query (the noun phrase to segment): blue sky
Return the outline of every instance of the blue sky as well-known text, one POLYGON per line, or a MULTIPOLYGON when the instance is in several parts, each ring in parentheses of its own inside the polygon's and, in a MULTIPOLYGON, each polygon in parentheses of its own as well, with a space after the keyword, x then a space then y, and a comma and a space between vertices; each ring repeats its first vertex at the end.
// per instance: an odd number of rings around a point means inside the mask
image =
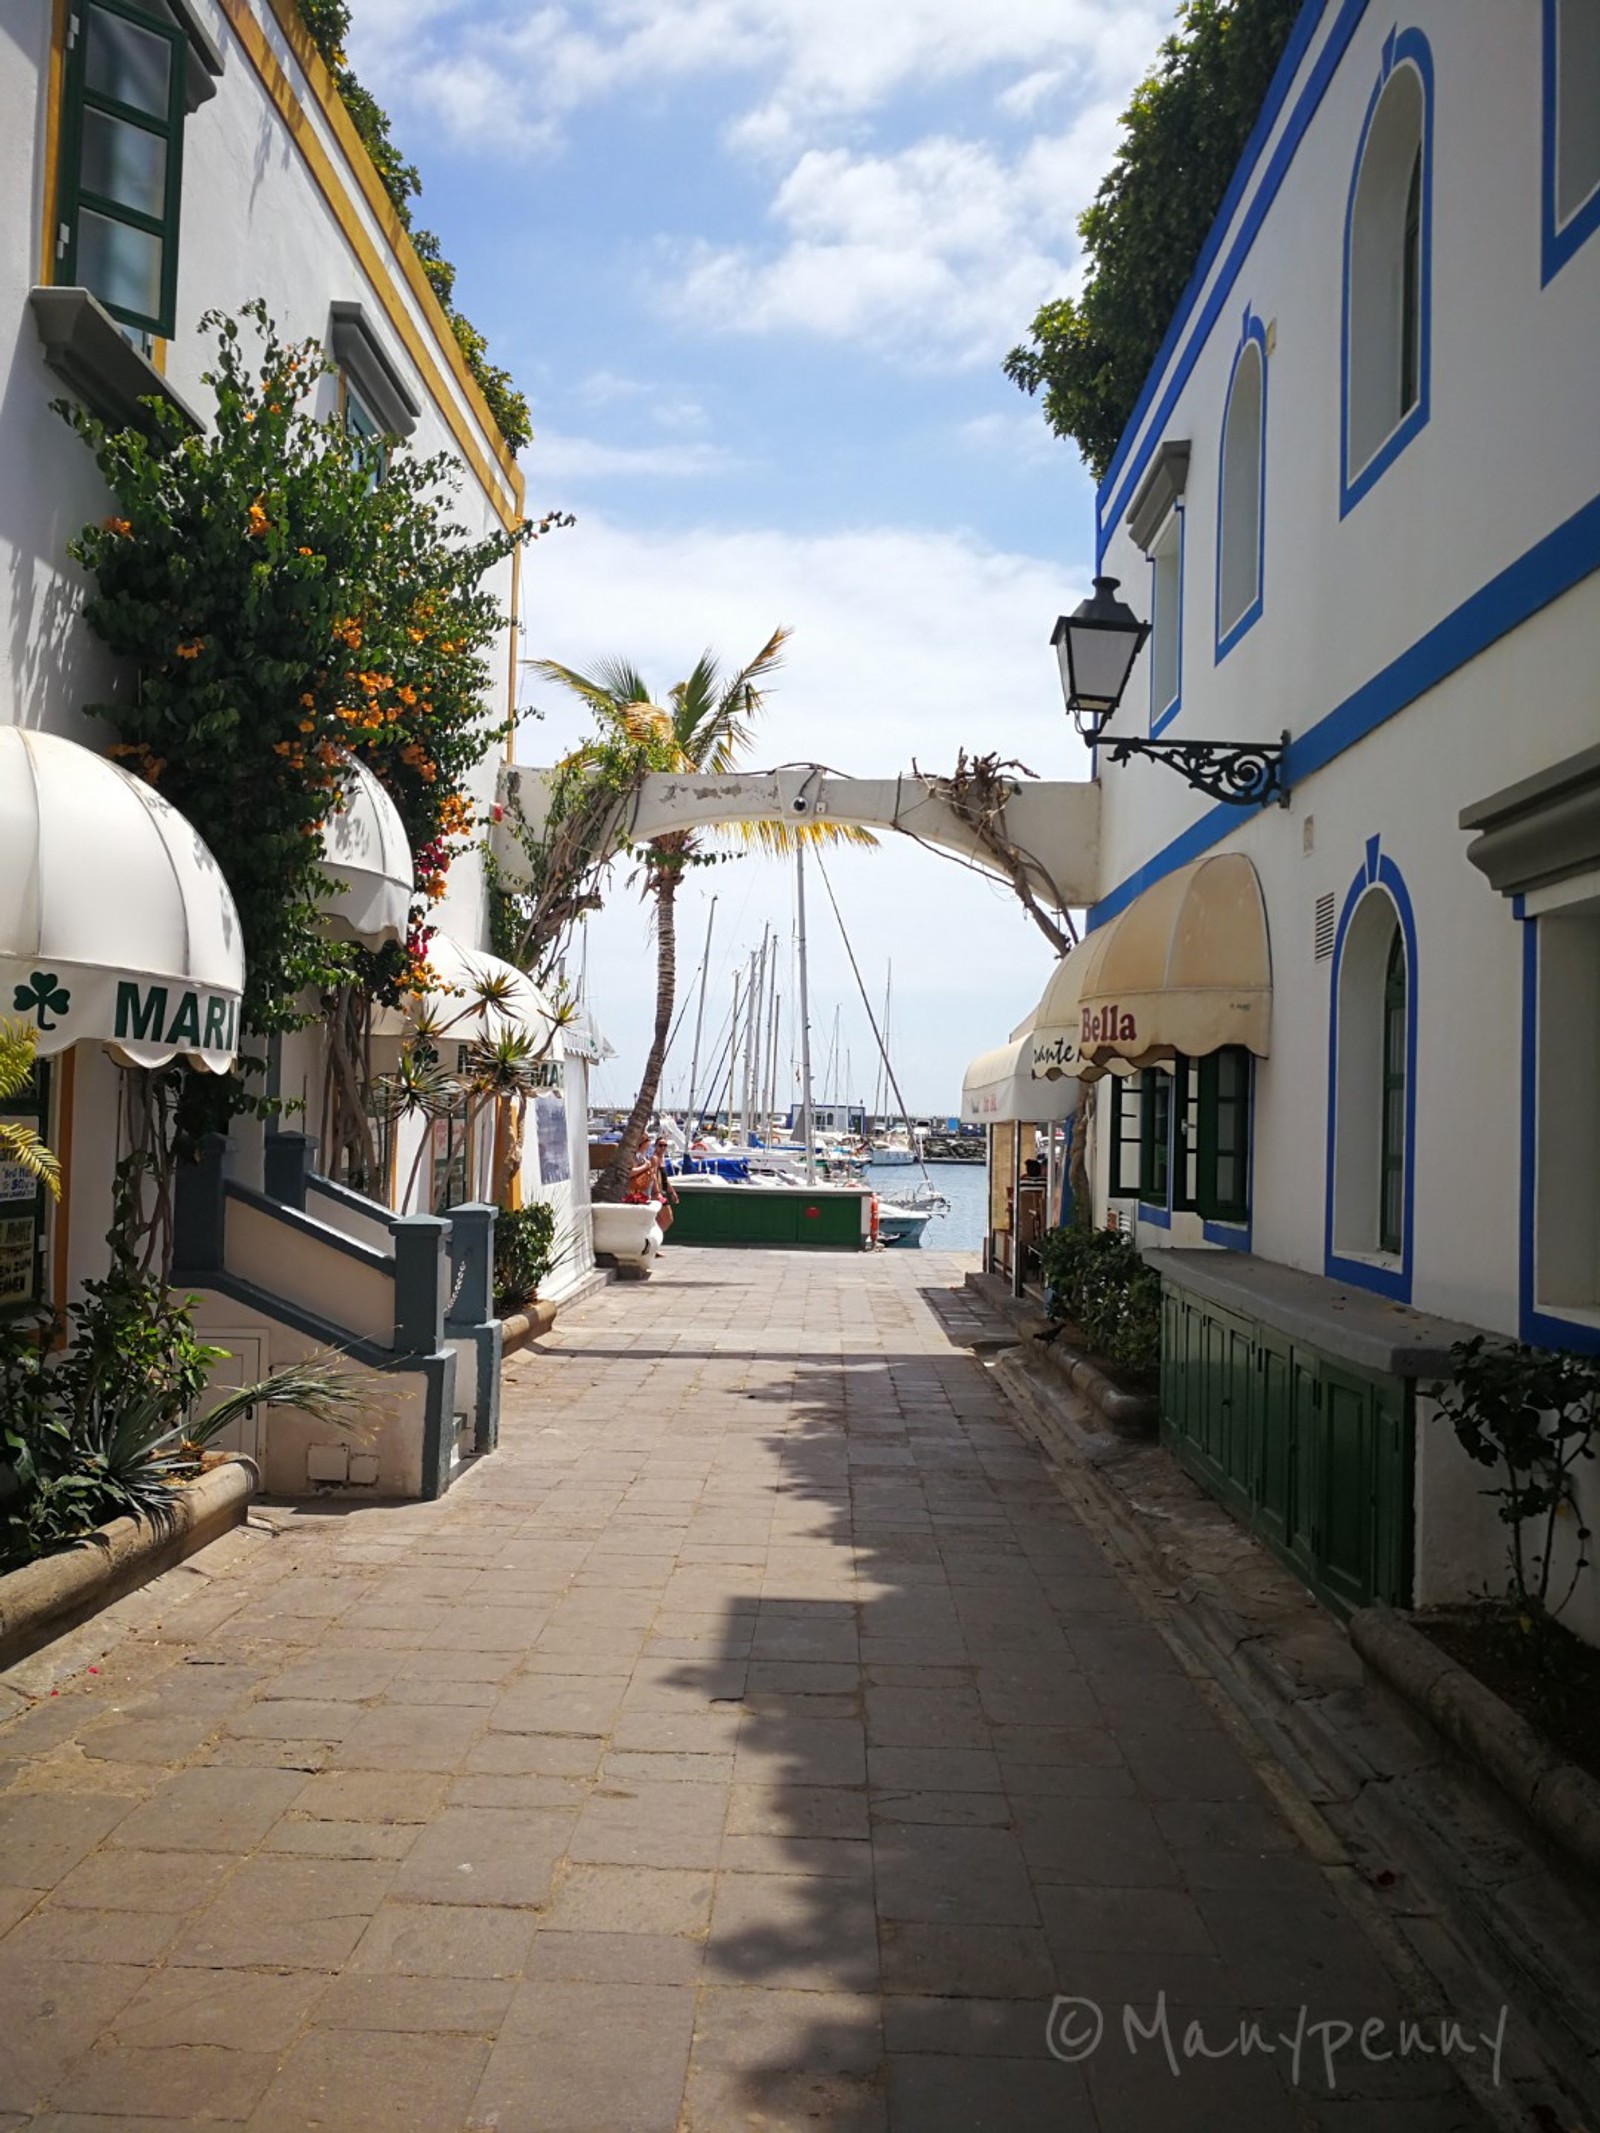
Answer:
MULTIPOLYGON (((627 656, 662 695, 709 643, 737 664, 781 621, 796 631, 764 721, 756 762, 816 760, 859 774, 952 767, 958 746, 1017 756, 1043 777, 1081 777, 1087 767, 1063 715, 1048 631, 1089 586, 1093 495, 1076 457, 999 371, 1040 301, 1075 286, 1075 220, 1111 159, 1118 115, 1172 20, 1171 0, 571 0, 356 0, 351 59, 382 100, 425 184, 419 215, 458 266, 457 298, 529 397, 538 436, 525 455, 530 509, 573 509, 579 525, 539 545, 524 576, 525 653, 583 667, 608 654, 627 656)), ((1051 953, 1007 894, 910 845, 829 863, 852 940, 875 995, 894 963, 896 1068, 913 1109, 953 1111, 967 1058, 1003 1040, 1043 989, 1051 953)), ((606 1099, 629 1098, 649 1035, 654 959, 636 898, 620 876, 589 940, 589 992, 619 1055, 600 1076, 606 1099)), ((692 878, 682 900, 681 966, 693 981, 709 895, 719 896, 711 1001, 726 998, 731 966, 770 926, 788 944, 793 886, 781 865, 749 859, 692 878)), ((836 1007, 858 1086, 871 1091, 872 1043, 826 906, 812 913, 814 1041, 826 1050, 836 1007)), ((519 758, 548 761, 580 726, 557 690, 527 681, 519 758)), ((669 1095, 687 1074, 687 1036, 668 1068, 669 1095)))

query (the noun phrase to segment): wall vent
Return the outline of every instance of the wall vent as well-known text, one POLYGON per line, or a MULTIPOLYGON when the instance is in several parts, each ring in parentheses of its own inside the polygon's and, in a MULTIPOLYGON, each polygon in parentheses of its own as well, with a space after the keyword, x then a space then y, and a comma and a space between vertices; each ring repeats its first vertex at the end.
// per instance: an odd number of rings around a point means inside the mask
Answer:
POLYGON ((1317 897, 1315 908, 1315 959, 1319 961, 1331 958, 1335 937, 1335 894, 1331 891, 1317 897))

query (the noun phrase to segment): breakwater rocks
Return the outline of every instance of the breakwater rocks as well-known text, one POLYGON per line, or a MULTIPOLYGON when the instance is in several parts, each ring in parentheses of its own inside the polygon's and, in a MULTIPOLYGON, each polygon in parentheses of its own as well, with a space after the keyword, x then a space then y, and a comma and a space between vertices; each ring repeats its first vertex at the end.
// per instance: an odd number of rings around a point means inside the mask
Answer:
POLYGON ((981 1132, 972 1136, 944 1133, 928 1133, 924 1145, 925 1160, 932 1162, 955 1162, 983 1164, 986 1156, 985 1137, 981 1132))

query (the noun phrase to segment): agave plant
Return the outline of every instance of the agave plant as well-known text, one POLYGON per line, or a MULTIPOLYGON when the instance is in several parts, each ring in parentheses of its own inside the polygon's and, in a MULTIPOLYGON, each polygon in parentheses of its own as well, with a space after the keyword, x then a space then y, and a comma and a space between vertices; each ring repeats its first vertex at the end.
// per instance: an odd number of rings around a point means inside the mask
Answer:
MULTIPOLYGON (((58 1159, 33 1128, 19 1120, 0 1118, 0 1162, 15 1165, 44 1186, 57 1200, 60 1196, 60 1169, 58 1159)), ((24 1093, 32 1079, 36 1060, 37 1031, 19 1021, 0 1021, 0 1106, 24 1093)))
POLYGON ((96 1387, 87 1407, 74 1418, 42 1410, 32 1415, 26 1428, 6 1430, 4 1442, 9 1496, 0 1542, 0 1554, 8 1561, 24 1560, 85 1538, 108 1519, 127 1514, 162 1528, 173 1521, 176 1492, 199 1471, 203 1449, 234 1423, 258 1407, 291 1408, 336 1428, 354 1427, 367 1400, 360 1380, 329 1351, 277 1369, 258 1382, 227 1393, 204 1417, 171 1422, 170 1401, 158 1387, 110 1383, 96 1387))

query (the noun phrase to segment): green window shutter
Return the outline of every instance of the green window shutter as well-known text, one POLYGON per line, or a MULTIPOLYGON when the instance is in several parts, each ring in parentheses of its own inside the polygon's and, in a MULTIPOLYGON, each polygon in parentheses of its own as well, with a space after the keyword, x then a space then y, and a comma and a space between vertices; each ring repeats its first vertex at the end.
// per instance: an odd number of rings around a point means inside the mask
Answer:
POLYGON ((175 322, 187 42, 182 31, 126 0, 73 0, 64 93, 57 254, 59 283, 87 287, 114 318, 154 335, 171 335, 175 322))
POLYGON ((1112 1198, 1135 1196, 1140 1190, 1142 1172, 1141 1133, 1143 1108, 1139 1087, 1120 1077, 1111 1077, 1111 1165, 1109 1193, 1112 1198))
POLYGON ((1170 1166, 1172 1078, 1157 1069, 1148 1067, 1139 1075, 1141 1134, 1140 1147, 1139 1198, 1148 1205, 1165 1207, 1168 1203, 1170 1166))
POLYGON ((1243 1047, 1227 1047, 1200 1060, 1192 1075, 1197 1085, 1197 1123, 1196 1206, 1205 1219, 1239 1224, 1249 1219, 1248 1178, 1251 1057, 1243 1047))
POLYGON ((1175 1058, 1171 1082, 1173 1114, 1172 1142, 1173 1185, 1171 1204, 1175 1210, 1193 1211, 1200 1206, 1200 1131, 1201 1085, 1195 1062, 1180 1054, 1175 1058))

